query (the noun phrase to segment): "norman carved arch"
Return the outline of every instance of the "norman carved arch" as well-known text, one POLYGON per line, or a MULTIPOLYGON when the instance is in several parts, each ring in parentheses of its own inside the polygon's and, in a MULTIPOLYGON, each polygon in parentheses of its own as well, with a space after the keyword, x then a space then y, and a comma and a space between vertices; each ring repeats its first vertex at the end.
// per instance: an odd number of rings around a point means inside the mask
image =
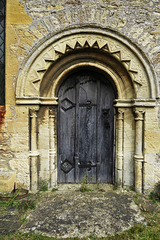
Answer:
POLYGON ((156 100, 158 96, 158 84, 152 66, 146 56, 128 39, 110 30, 104 30, 97 28, 87 28, 77 29, 67 30, 47 39, 34 50, 20 68, 16 88, 16 103, 21 104, 28 105, 30 122, 29 133, 31 141, 29 155, 31 159, 30 164, 31 178, 31 189, 37 189, 38 177, 46 174, 51 187, 55 186, 57 179, 57 137, 56 129, 57 125, 56 118, 57 102, 58 91, 62 83, 68 76, 77 71, 82 69, 93 70, 102 74, 112 84, 116 97, 114 106, 116 109, 116 134, 115 139, 116 143, 115 160, 115 181, 122 186, 124 185, 124 163, 127 171, 130 171, 129 185, 134 185, 137 191, 142 192, 143 188, 144 144, 144 129, 145 113, 150 108, 155 108, 156 100), (38 169, 35 167, 40 158, 41 166, 40 174, 37 175, 38 169), (44 110, 45 117, 44 126, 41 120, 41 113, 44 110), (124 136, 125 131, 129 136, 129 146, 124 150, 125 144, 128 143, 128 136, 124 136), (41 132, 37 134, 38 124, 38 120, 40 125, 39 128, 41 132), (47 170, 42 169, 47 163, 47 170), (47 141, 45 148, 43 143, 47 141), (46 106, 39 107, 41 104, 46 106))
POLYGON ((142 55, 139 49, 125 38, 115 33, 108 30, 92 29, 86 28, 88 29, 80 30, 77 29, 62 33, 50 38, 33 52, 19 72, 16 89, 16 96, 17 104, 48 104, 52 102, 52 104, 56 104, 56 89, 59 84, 60 78, 62 81, 64 75, 68 71, 78 67, 86 65, 94 67, 102 71, 111 76, 117 89, 118 93, 117 95, 118 99, 155 99, 158 94, 157 82, 153 71, 146 57, 142 55), (46 85, 51 87, 47 89, 46 93, 46 85))

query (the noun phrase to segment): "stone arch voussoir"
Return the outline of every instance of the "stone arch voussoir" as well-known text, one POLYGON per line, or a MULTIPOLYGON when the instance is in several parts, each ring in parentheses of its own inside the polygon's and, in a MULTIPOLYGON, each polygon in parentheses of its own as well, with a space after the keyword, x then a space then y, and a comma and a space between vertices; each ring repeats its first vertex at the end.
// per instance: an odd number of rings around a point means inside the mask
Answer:
MULTIPOLYGON (((73 52, 78 50, 91 49, 96 50, 102 53, 112 57, 116 61, 124 68, 129 77, 130 85, 132 86, 134 94, 134 98, 141 99, 147 99, 156 98, 158 94, 158 90, 156 79, 153 71, 146 58, 141 54, 140 50, 125 38, 123 38, 119 35, 110 31, 87 29, 89 28, 81 30, 76 29, 75 31, 70 32, 68 31, 60 34, 49 39, 36 50, 30 57, 22 70, 20 70, 17 82, 16 95, 17 103, 26 103, 28 100, 28 103, 37 103, 41 101, 40 98, 42 97, 40 93, 40 89, 45 75, 49 68, 55 64, 63 55, 63 57, 69 52, 73 52)), ((53 98, 56 96, 52 96, 53 98)))

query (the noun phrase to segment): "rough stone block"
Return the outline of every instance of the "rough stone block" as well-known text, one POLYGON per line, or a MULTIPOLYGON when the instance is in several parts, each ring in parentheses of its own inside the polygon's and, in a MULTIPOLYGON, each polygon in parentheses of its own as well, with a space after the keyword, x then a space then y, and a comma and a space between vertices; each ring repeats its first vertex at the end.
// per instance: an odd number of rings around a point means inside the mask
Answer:
POLYGON ((10 192, 14 189, 14 185, 16 182, 16 172, 10 172, 4 171, 0 171, 0 192, 10 192))

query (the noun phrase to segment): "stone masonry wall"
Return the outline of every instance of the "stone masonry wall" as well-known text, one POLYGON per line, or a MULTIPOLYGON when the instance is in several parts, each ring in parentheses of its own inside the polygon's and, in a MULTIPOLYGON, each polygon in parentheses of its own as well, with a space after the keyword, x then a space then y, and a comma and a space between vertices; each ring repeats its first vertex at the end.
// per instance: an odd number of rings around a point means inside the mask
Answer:
MULTIPOLYGON (((12 156, 11 167, 16 170, 16 164, 19 169, 25 169, 26 164, 28 164, 29 139, 28 134, 28 109, 27 105, 22 111, 20 106, 15 106, 15 92, 16 82, 18 74, 18 70, 23 67, 28 56, 38 45, 42 43, 51 36, 61 31, 78 27, 88 26, 112 29, 128 37, 133 42, 138 45, 148 58, 156 73, 158 81, 160 82, 160 4, 159 0, 110 0, 27 0, 7 0, 6 13, 6 121, 5 130, 7 133, 6 138, 4 133, 0 133, 1 141, 1 145, 5 142, 8 144, 10 155, 6 161, 11 160, 10 156, 12 156)), ((25 171, 19 170, 17 177, 18 181, 22 183, 28 187, 29 181, 29 170, 27 166, 25 171)), ((154 161, 157 165, 158 170, 160 167, 160 159, 158 151, 158 142, 155 151, 156 151, 154 161)), ((160 118, 160 110, 156 112, 156 119, 160 118)), ((159 130, 156 123, 156 130, 159 130)), ((148 119, 152 116, 148 114, 148 119)), ((150 136, 152 142, 153 136, 150 136)))
POLYGON ((32 22, 29 26, 20 24, 12 25, 14 31, 17 37, 18 41, 17 43, 10 46, 11 50, 17 57, 20 64, 24 58, 39 41, 45 38, 49 35, 52 35, 57 32, 70 27, 74 27, 84 25, 100 26, 103 28, 110 28, 123 34, 129 38, 141 48, 143 52, 147 55, 154 65, 157 75, 160 81, 160 68, 159 64, 160 52, 159 54, 160 46, 160 7, 159 0, 143 0, 145 1, 137 0, 119 0, 115 1, 109 0, 92 0, 88 1, 82 0, 37 0, 39 1, 31 0, 20 0, 20 2, 24 7, 25 12, 32 18, 32 22))

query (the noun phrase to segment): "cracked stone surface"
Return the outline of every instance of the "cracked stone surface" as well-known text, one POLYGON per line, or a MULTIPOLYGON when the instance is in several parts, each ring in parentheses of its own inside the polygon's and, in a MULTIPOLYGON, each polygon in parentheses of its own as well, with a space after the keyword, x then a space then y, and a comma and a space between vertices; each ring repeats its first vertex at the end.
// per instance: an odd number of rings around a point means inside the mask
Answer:
POLYGON ((31 211, 27 218, 27 220, 19 230, 26 233, 31 232, 38 232, 43 234, 47 236, 54 236, 66 238, 67 237, 84 237, 92 235, 93 236, 103 237, 107 235, 113 235, 116 233, 121 232, 128 229, 134 225, 138 223, 145 223, 144 219, 141 215, 141 213, 138 207, 127 194, 110 191, 106 192, 88 192, 82 193, 78 191, 57 191, 56 192, 47 194, 38 204, 35 210, 31 211))
POLYGON ((1 212, 0 215, 0 234, 5 234, 3 235, 10 233, 14 233, 19 229, 22 224, 20 220, 20 216, 14 208, 10 207, 9 207, 7 211, 4 212, 6 213, 1 212))

